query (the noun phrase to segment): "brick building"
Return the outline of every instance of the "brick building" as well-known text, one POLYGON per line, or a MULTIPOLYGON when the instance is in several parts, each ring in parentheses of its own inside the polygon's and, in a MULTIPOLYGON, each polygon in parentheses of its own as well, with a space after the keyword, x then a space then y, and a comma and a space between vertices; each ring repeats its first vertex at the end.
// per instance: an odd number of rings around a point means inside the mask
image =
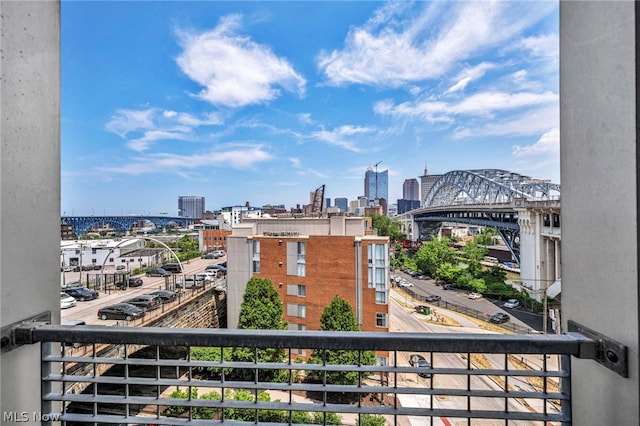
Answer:
POLYGON ((194 226, 194 230, 198 231, 199 249, 204 252, 207 253, 217 250, 226 250, 226 240, 229 235, 231 235, 231 226, 222 220, 216 219, 214 220, 202 220, 194 226))
POLYGON ((270 279, 274 284, 284 305, 285 318, 291 330, 320 330, 320 315, 335 295, 347 300, 353 308, 362 331, 388 331, 389 260, 388 255, 389 239, 384 237, 373 235, 370 218, 339 215, 328 218, 261 218, 247 219, 233 228, 233 233, 228 238, 228 283, 227 302, 228 328, 237 327, 239 311, 247 281, 253 276, 270 279))

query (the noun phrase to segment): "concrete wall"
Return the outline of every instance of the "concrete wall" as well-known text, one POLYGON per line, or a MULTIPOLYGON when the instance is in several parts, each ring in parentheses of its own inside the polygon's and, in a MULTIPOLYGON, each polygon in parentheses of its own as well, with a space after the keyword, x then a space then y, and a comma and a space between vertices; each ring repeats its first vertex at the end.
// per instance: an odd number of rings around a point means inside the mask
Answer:
MULTIPOLYGON (((0 6, 1 93, 0 98, 1 135, 0 168, 1 202, 0 207, 1 234, 0 245, 0 323, 4 326, 50 310, 54 322, 59 322, 60 179, 60 143, 59 118, 60 96, 59 3, 52 1, 41 2, 1 1, 0 6)), ((1 399, 0 412, 29 412, 29 423, 36 424, 31 413, 40 411, 40 399, 33 398, 34 390, 40 390, 39 345, 18 348, 2 354, 0 363, 1 399)))
POLYGON ((560 2, 561 174, 562 190, 562 275, 563 325, 572 320, 626 345, 629 351, 629 378, 624 378, 591 360, 574 360, 572 366, 573 412, 575 425, 621 425, 638 424, 639 414, 638 341, 639 326, 638 261, 638 124, 637 6, 631 1, 605 2, 566 2, 560 2))

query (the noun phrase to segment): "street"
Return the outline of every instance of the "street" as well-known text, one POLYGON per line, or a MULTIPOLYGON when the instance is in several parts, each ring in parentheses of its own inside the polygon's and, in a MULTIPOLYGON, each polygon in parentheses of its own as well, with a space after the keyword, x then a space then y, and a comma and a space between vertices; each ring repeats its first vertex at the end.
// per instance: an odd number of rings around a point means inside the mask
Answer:
MULTIPOLYGON (((431 323, 426 315, 415 312, 415 306, 421 303, 407 300, 402 292, 392 290, 389 303, 391 323, 390 332, 464 333, 494 333, 480 327, 472 321, 454 312, 438 308, 440 314, 451 317, 460 326, 448 326, 431 323)), ((504 391, 504 377, 488 375, 434 374, 432 379, 420 377, 414 373, 399 373, 397 386, 428 387, 435 389, 464 389, 504 391)), ((440 408, 466 410, 494 410, 499 411, 505 409, 505 397, 473 397, 469 399, 465 396, 452 396, 445 393, 439 394, 434 395, 417 395, 405 394, 398 396, 403 407, 440 408)), ((495 355, 471 354, 471 360, 467 359, 468 354, 452 353, 420 353, 436 368, 446 368, 467 369, 469 361, 474 368, 502 369, 505 363, 505 355, 495 355)), ((522 400, 518 398, 507 398, 508 411, 544 411, 542 400, 522 400)), ((523 377, 509 376, 509 388, 515 390, 522 389, 530 392, 536 389, 523 377)), ((473 425, 504 425, 504 420, 474 420, 473 425)), ((398 353, 397 365, 409 365, 409 352, 398 353)), ((453 425, 447 418, 434 419, 433 425, 453 425)), ((424 425, 425 418, 408 418, 412 425, 424 425)), ((531 425, 528 421, 514 421, 508 423, 515 425, 531 425)), ((537 359, 533 357, 527 360, 532 365, 536 363, 537 359)), ((517 369, 516 365, 510 365, 510 369, 517 369)), ((547 410, 555 409, 548 405, 547 410)))

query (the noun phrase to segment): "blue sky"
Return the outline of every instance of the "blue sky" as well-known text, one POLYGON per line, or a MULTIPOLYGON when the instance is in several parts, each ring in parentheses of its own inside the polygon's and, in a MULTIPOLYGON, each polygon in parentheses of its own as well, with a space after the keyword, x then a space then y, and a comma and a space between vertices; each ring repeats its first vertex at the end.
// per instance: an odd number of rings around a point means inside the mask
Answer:
POLYGON ((253 206, 284 203, 287 208, 309 202, 309 192, 325 184, 325 197, 354 199, 363 194, 366 168, 379 162, 378 171, 388 170, 390 203, 402 197, 403 180, 420 177, 426 165, 432 175, 462 169, 499 168, 559 183, 559 89, 558 2, 473 1, 395 2, 200 1, 194 2, 62 1, 62 215, 177 213, 178 195, 204 195, 208 211, 248 202, 253 206))

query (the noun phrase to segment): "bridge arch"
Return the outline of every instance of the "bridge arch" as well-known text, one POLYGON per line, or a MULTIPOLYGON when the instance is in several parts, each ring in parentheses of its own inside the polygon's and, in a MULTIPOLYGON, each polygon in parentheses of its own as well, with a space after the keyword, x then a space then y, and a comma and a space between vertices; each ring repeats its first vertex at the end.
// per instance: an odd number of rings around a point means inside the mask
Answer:
POLYGON ((549 181, 536 179, 513 172, 499 169, 480 169, 476 170, 457 170, 448 172, 438 179, 422 201, 422 207, 433 207, 466 204, 484 204, 507 203, 517 198, 522 198, 530 200, 551 199, 560 194, 560 185, 549 181))

